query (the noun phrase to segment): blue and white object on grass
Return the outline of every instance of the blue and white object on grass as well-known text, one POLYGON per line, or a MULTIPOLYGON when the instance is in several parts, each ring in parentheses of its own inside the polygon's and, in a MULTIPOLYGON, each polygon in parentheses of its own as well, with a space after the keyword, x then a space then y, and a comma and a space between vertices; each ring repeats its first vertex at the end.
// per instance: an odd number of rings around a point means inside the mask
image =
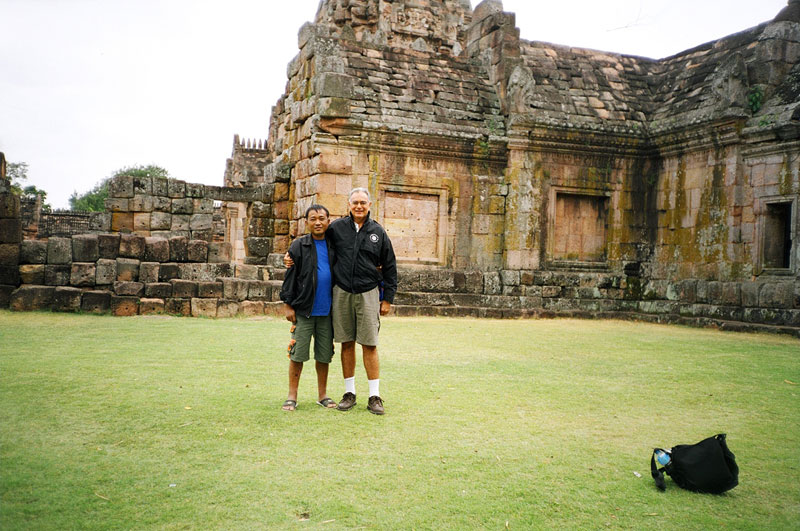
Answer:
POLYGON ((661 466, 665 466, 670 463, 671 459, 670 454, 662 450, 656 450, 656 460, 661 466))

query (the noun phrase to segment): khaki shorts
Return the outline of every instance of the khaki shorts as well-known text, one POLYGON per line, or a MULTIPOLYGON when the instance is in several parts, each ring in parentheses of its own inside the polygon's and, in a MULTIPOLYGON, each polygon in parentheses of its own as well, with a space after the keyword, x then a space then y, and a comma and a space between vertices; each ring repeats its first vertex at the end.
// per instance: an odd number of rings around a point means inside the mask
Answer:
POLYGON ((314 357, 316 361, 327 364, 331 362, 334 353, 331 320, 331 316, 312 316, 308 318, 296 314, 296 324, 292 333, 292 338, 295 342, 290 348, 289 352, 290 360, 301 363, 309 360, 311 339, 314 338, 314 357))
POLYGON ((378 342, 378 334, 380 327, 380 303, 378 286, 367 292, 356 294, 350 293, 335 285, 332 294, 332 309, 334 336, 334 341, 339 343, 350 342, 354 341, 362 345, 377 346, 378 342))

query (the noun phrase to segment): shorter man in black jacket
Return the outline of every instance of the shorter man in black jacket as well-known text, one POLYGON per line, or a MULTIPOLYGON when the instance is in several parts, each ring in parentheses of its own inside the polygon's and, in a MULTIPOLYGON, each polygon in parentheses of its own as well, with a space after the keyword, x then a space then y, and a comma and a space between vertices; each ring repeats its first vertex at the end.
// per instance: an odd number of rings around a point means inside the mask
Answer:
POLYGON ((295 264, 286 273, 280 295, 283 301, 286 319, 293 323, 289 352, 289 394, 281 409, 292 411, 296 409, 298 385, 304 362, 309 360, 310 343, 313 336, 318 388, 318 405, 328 408, 334 408, 338 405, 326 395, 327 382, 329 365, 333 356, 333 331, 331 317, 331 297, 333 282, 332 267, 335 251, 326 238, 326 231, 330 223, 328 210, 323 206, 314 204, 307 209, 305 217, 310 232, 294 241, 290 247, 289 254, 295 264))

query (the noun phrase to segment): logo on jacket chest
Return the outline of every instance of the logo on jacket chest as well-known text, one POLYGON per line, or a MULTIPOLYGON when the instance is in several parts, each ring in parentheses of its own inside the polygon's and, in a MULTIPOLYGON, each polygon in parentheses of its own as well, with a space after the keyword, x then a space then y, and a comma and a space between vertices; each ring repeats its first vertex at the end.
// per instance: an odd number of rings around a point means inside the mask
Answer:
POLYGON ((373 233, 373 234, 368 235, 371 242, 376 243, 379 241, 379 237, 378 235, 373 233))

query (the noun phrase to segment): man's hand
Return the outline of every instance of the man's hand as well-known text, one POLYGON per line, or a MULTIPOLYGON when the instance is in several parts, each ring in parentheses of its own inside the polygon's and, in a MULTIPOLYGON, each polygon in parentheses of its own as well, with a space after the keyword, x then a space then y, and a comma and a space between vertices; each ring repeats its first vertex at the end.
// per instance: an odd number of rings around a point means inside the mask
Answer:
POLYGON ((288 252, 286 252, 283 258, 284 266, 288 269, 294 266, 294 262, 288 252))
POLYGON ((285 316, 287 320, 293 323, 296 323, 296 315, 295 311, 292 307, 287 304, 284 304, 284 308, 285 316))
POLYGON ((387 315, 390 311, 391 307, 391 303, 385 300, 382 300, 380 306, 380 315, 383 316, 387 315))

